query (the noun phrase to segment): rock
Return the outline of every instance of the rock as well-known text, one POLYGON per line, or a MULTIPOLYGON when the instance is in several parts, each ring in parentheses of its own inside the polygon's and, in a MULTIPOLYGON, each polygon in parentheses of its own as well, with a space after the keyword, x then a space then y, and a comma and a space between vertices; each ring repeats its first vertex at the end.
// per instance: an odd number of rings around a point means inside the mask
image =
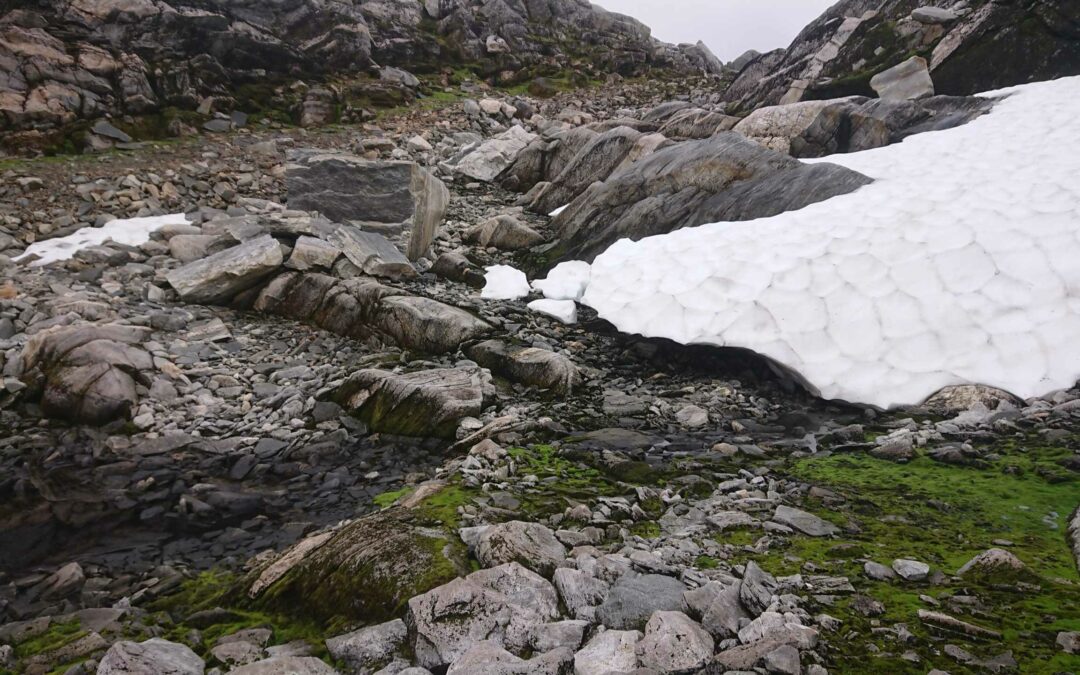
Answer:
POLYGON ((802 671, 800 659, 800 655, 798 649, 790 645, 783 645, 771 651, 765 656, 763 664, 765 668, 770 675, 800 675, 802 671))
POLYGON ((671 577, 653 574, 625 574, 611 587, 603 604, 598 607, 596 615, 599 622, 608 627, 623 630, 642 629, 655 611, 683 611, 686 607, 683 595, 686 589, 682 583, 671 577))
POLYGON ((480 288, 485 284, 483 272, 476 266, 462 253, 454 251, 440 254, 432 266, 430 271, 436 275, 454 281, 465 283, 475 288, 480 288))
POLYGON ((946 415, 956 415, 970 410, 977 404, 981 404, 989 410, 994 410, 1004 403, 1007 406, 1020 407, 1024 405, 1023 401, 1011 394, 1002 390, 981 385, 959 385, 945 388, 933 395, 923 403, 924 407, 939 414, 946 415))
POLYGON ((862 113, 862 106, 867 99, 852 98, 821 101, 808 101, 757 109, 733 127, 735 131, 766 147, 794 157, 818 157, 845 152, 853 152, 885 146, 891 141, 890 127, 883 121, 862 113))
POLYGON ((921 23, 932 25, 938 25, 947 24, 956 21, 959 17, 953 10, 930 6, 916 8, 911 14, 911 18, 921 23))
POLYGON ((998 548, 993 548, 977 555, 962 566, 957 572, 957 576, 984 576, 1015 575, 1027 569, 1025 564, 1011 552, 998 548))
POLYGON ((146 328, 114 324, 95 325, 79 324, 40 332, 28 341, 21 354, 24 372, 40 371, 45 377, 45 387, 41 405, 44 413, 48 416, 83 424, 98 425, 130 416, 132 408, 139 400, 135 384, 147 381, 146 374, 154 369, 152 357, 137 344, 148 338, 149 332, 146 328))
POLYGON ((659 128, 659 134, 667 138, 684 139, 706 139, 720 132, 732 130, 739 121, 739 118, 712 111, 696 108, 689 108, 677 112, 668 118, 659 128))
POLYGON ((404 374, 372 369, 359 370, 347 379, 334 394, 336 402, 365 421, 372 430, 406 436, 451 438, 455 436, 459 420, 466 417, 478 417, 494 394, 489 375, 481 369, 470 367, 427 370, 404 374))
POLYGON ((396 83, 409 88, 415 88, 420 86, 420 81, 417 77, 405 70, 396 67, 384 66, 379 71, 380 80, 388 82, 396 83))
POLYGON ((492 675, 524 675, 528 674, 547 675, 561 675, 567 672, 573 658, 573 653, 567 648, 539 655, 527 661, 512 654, 501 647, 495 641, 480 641, 469 648, 467 652, 454 662, 447 671, 447 675, 469 675, 482 672, 492 675))
POLYGON ((565 606, 573 618, 591 622, 595 621, 597 608, 603 603, 608 591, 608 585, 600 579, 579 570, 563 567, 555 570, 553 581, 565 606))
POLYGON ((241 666, 256 662, 262 659, 265 654, 263 648, 250 642, 236 641, 217 645, 210 650, 212 656, 218 661, 230 666, 241 666))
POLYGON ((760 522, 745 512, 741 511, 720 511, 710 515, 706 518, 706 522, 712 527, 721 532, 731 529, 760 526, 760 522))
POLYGON ((698 406, 690 404, 683 407, 676 412, 675 419, 683 428, 694 429, 703 427, 709 424, 709 416, 708 411, 698 406))
POLYGON ((493 182, 513 163, 524 148, 537 137, 518 126, 513 126, 508 130, 484 142, 480 146, 461 157, 453 166, 454 171, 474 180, 485 182, 493 182))
POLYGON ((483 222, 469 230, 464 239, 484 247, 494 247, 502 250, 513 251, 532 247, 542 243, 545 239, 540 234, 514 217, 507 215, 500 215, 483 222))
MULTIPOLYGON (((331 270, 336 261, 342 254, 341 249, 319 238, 303 235, 296 240, 289 258, 284 265, 288 268, 303 271, 312 269, 331 270)), ((362 265, 357 266, 364 269, 362 265)))
POLYGON ((904 100, 924 98, 935 95, 934 84, 929 72, 927 61, 921 57, 915 56, 891 68, 876 75, 871 79, 870 84, 879 97, 886 100, 904 100))
POLYGON ((355 227, 343 225, 330 235, 330 240, 337 250, 344 254, 347 259, 366 274, 373 276, 379 276, 397 280, 416 276, 416 271, 406 256, 383 235, 362 231, 355 227))
POLYGON ((185 302, 203 304, 227 303, 240 293, 256 285, 279 268, 284 260, 280 244, 270 235, 262 235, 231 248, 203 259, 189 263, 168 273, 165 278, 185 302))
POLYGON ((551 390, 562 395, 570 394, 574 388, 580 386, 583 380, 579 370, 568 357, 552 351, 531 347, 525 348, 515 347, 499 340, 489 340, 466 348, 465 353, 480 365, 512 381, 551 390))
POLYGON ((606 630, 595 635, 584 648, 577 652, 574 657, 574 675, 608 675, 612 673, 628 673, 635 670, 639 664, 636 647, 643 634, 636 630, 623 631, 619 630, 606 630))
POLYGON ((666 673, 694 672, 703 667, 713 655, 714 647, 713 639, 703 628, 681 612, 665 611, 656 611, 646 625, 644 635, 636 647, 639 660, 642 666, 666 673))
POLYGON ((153 638, 140 643, 123 641, 113 644, 102 658, 97 670, 98 675, 203 675, 205 662, 186 646, 157 638, 153 638))
POLYGON ((516 562, 544 576, 551 577, 566 558, 566 549, 555 537, 554 533, 548 528, 538 523, 530 523, 519 521, 512 521, 490 526, 481 534, 476 543, 475 554, 478 561, 487 568, 511 562, 516 562))
POLYGON ((593 184, 555 218, 562 260, 590 260, 621 238, 636 240, 680 228, 715 222, 749 220, 778 214, 849 192, 870 182, 869 178, 841 167, 822 163, 808 165, 769 150, 733 132, 724 132, 706 140, 690 141, 664 148, 616 173, 602 183, 593 184))
POLYGON ((581 647, 585 633, 589 626, 589 621, 574 619, 533 626, 530 633, 530 646, 535 652, 542 653, 565 648, 574 651, 581 647))
POLYGON ((54 600, 66 598, 80 591, 87 580, 81 565, 75 561, 63 566, 44 581, 42 591, 42 598, 46 600, 54 600))
POLYGON ((1057 634, 1056 641, 1057 646, 1067 654, 1080 654, 1080 632, 1074 631, 1062 631, 1057 634))
POLYGON ((868 578, 879 581, 888 581, 896 578, 896 573, 889 567, 873 561, 867 561, 864 565, 864 572, 868 578))
POLYGON ((405 642, 407 635, 407 626, 399 618, 385 623, 365 628, 326 640, 326 648, 335 661, 345 664, 353 671, 373 671, 389 663, 405 642))
POLYGON ((907 581, 915 582, 924 581, 929 576, 930 567, 925 563, 918 561, 906 559, 895 559, 892 564, 892 569, 902 578, 907 581))
POLYGON ((133 141, 132 137, 105 120, 100 120, 95 123, 91 129, 93 133, 103 137, 123 143, 129 143, 133 141))
POLYGON ((939 612, 919 609, 918 618, 925 624, 941 631, 957 634, 971 639, 999 641, 1002 637, 999 632, 978 626, 939 612))
POLYGON ((839 528, 832 524, 810 513, 784 505, 779 505, 773 515, 772 520, 795 529, 809 536, 831 536, 839 533, 839 528))
POLYGON ((286 171, 286 180, 290 208, 319 212, 334 221, 352 223, 363 229, 402 239, 402 248, 410 260, 417 260, 428 252, 436 232, 443 219, 449 199, 449 192, 443 183, 415 162, 367 160, 354 155, 310 150, 290 153, 286 171))
POLYGON ((295 656, 277 656, 228 670, 229 675, 338 675, 338 671, 316 657, 295 656))
POLYGON ((703 613, 701 622, 704 628, 716 639, 729 639, 737 636, 741 623, 748 622, 753 618, 744 608, 740 598, 741 582, 728 586, 718 593, 703 613))
POLYGON ((754 561, 749 561, 746 565, 742 581, 739 587, 739 597, 743 606, 750 612, 751 616, 757 616, 766 610, 771 604, 773 594, 778 585, 776 579, 762 569, 754 561))
POLYGON ((202 259, 214 253, 219 253, 235 244, 231 237, 223 237, 218 235, 200 234, 178 234, 169 239, 169 249, 170 255, 183 263, 188 263, 202 259))
POLYGON ((457 579, 410 600, 407 621, 416 633, 415 652, 417 663, 425 668, 434 669, 456 662, 479 640, 489 640, 499 647, 519 652, 526 648, 531 627, 554 618, 557 612, 554 591, 546 581, 518 565, 511 565, 507 569, 483 570, 487 574, 478 578, 471 576, 457 579), (494 588, 512 591, 512 595, 507 595, 494 588), (495 588, 485 586, 483 582, 491 583, 495 588))

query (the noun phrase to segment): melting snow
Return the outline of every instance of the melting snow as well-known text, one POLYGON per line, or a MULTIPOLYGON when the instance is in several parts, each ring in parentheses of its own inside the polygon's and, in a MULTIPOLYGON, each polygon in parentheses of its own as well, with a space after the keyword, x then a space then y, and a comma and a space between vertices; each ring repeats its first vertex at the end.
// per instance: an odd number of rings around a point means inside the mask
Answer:
POLYGON ((532 287, 543 294, 546 298, 556 300, 580 300, 589 282, 591 267, 589 263, 581 261, 570 261, 559 264, 550 271, 546 279, 533 281, 532 287))
POLYGON ((481 298, 492 300, 510 300, 517 299, 528 296, 531 290, 526 276, 523 272, 513 267, 504 265, 496 265, 485 268, 485 285, 481 292, 481 298))
POLYGON ((84 227, 69 235, 31 244, 24 253, 13 260, 18 261, 36 254, 39 258, 29 263, 31 267, 37 267, 72 258, 77 251, 90 247, 100 245, 109 240, 121 244, 131 246, 139 246, 149 241, 150 234, 166 225, 188 224, 185 214, 173 214, 171 215, 113 220, 100 227, 84 227))
POLYGON ((577 319, 577 304, 572 300, 537 299, 527 304, 527 308, 538 313, 546 315, 555 318, 563 323, 568 324, 576 323, 577 319))
POLYGON ((623 331, 691 343, 747 347, 797 371, 825 397, 886 406, 917 403, 946 385, 981 382, 1027 398, 1074 385, 1080 375, 1080 128, 1080 77, 1011 88, 991 113, 959 128, 913 136, 900 144, 860 153, 824 158, 876 178, 876 182, 853 193, 770 218, 689 228, 636 242, 619 241, 596 259, 583 301, 623 331))

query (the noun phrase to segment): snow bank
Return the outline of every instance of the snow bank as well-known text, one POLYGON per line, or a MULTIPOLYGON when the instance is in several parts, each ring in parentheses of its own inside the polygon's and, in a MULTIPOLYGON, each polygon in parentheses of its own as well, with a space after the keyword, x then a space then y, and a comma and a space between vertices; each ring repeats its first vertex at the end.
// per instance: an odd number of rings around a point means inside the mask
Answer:
POLYGON ((861 153, 824 158, 876 178, 875 184, 797 211, 749 222, 711 224, 634 242, 619 241, 596 259, 583 300, 623 331, 693 343, 746 347, 799 371, 824 397, 888 406, 917 403, 946 385, 982 382, 1028 398, 1073 385, 1080 376, 1080 128, 1080 77, 1017 87, 987 115, 956 129, 913 136, 900 144, 861 153))
POLYGON ((189 223, 184 213, 171 215, 113 220, 100 227, 84 227, 69 235, 31 244, 24 253, 13 260, 18 261, 36 254, 39 258, 29 263, 31 267, 37 267, 72 258, 77 251, 90 247, 100 245, 109 240, 121 244, 132 246, 138 246, 148 241, 151 233, 166 225, 176 225, 189 223))
POLYGON ((532 288, 543 293, 546 298, 554 300, 580 300, 588 284, 591 272, 591 267, 589 263, 581 261, 570 261, 559 264, 550 271, 546 279, 532 281, 532 288))
POLYGON ((481 292, 481 298, 492 300, 512 300, 528 296, 531 290, 527 277, 523 272, 513 267, 504 265, 497 265, 485 267, 485 285, 481 292))
POLYGON ((572 324, 577 322, 577 304, 572 300, 537 299, 527 304, 527 308, 535 312, 555 318, 565 324, 572 324))

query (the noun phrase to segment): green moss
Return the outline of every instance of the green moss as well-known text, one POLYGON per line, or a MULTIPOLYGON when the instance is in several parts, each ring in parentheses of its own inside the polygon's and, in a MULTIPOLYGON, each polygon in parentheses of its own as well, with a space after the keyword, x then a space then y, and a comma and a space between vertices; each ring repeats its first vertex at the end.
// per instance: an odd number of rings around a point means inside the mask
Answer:
POLYGON ((17 659, 24 659, 53 651, 73 642, 87 634, 88 631, 83 630, 78 619, 67 622, 58 622, 51 624, 46 632, 15 645, 15 654, 17 659))
POLYGON ((391 506, 403 497, 413 492, 413 488, 406 487, 395 491, 390 491, 379 494, 373 498, 373 503, 380 508, 387 508, 391 506))
POLYGON ((713 557, 705 555, 700 555, 695 560, 695 567, 699 569, 714 569, 718 567, 718 561, 713 557))
POLYGON ((647 539, 654 539, 660 536, 661 532, 660 526, 655 521, 643 521, 634 524, 629 529, 632 534, 647 539))

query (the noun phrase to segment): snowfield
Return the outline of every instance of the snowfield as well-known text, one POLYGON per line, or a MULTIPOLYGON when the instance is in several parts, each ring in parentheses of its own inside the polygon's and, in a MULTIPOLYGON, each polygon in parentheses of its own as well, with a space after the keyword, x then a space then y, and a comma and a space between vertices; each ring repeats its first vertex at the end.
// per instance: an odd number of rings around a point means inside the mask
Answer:
POLYGON ((83 227, 67 236, 50 239, 32 244, 19 256, 12 260, 19 261, 32 256, 39 256, 28 264, 32 267, 37 267, 72 258, 80 250, 110 241, 129 246, 139 246, 149 241, 151 233, 167 225, 181 225, 189 222, 185 215, 181 214, 112 220, 101 227, 83 227))
POLYGON ((823 158, 873 177, 875 182, 853 193, 770 218, 689 228, 636 242, 619 241, 595 260, 582 301, 625 332, 672 339, 681 343, 744 347, 765 355, 802 375, 824 397, 887 407, 920 402, 946 385, 981 382, 1027 398, 1074 385, 1080 375, 1080 78, 1067 78, 992 93, 1007 96, 987 115, 956 129, 918 135, 883 149, 823 158))

